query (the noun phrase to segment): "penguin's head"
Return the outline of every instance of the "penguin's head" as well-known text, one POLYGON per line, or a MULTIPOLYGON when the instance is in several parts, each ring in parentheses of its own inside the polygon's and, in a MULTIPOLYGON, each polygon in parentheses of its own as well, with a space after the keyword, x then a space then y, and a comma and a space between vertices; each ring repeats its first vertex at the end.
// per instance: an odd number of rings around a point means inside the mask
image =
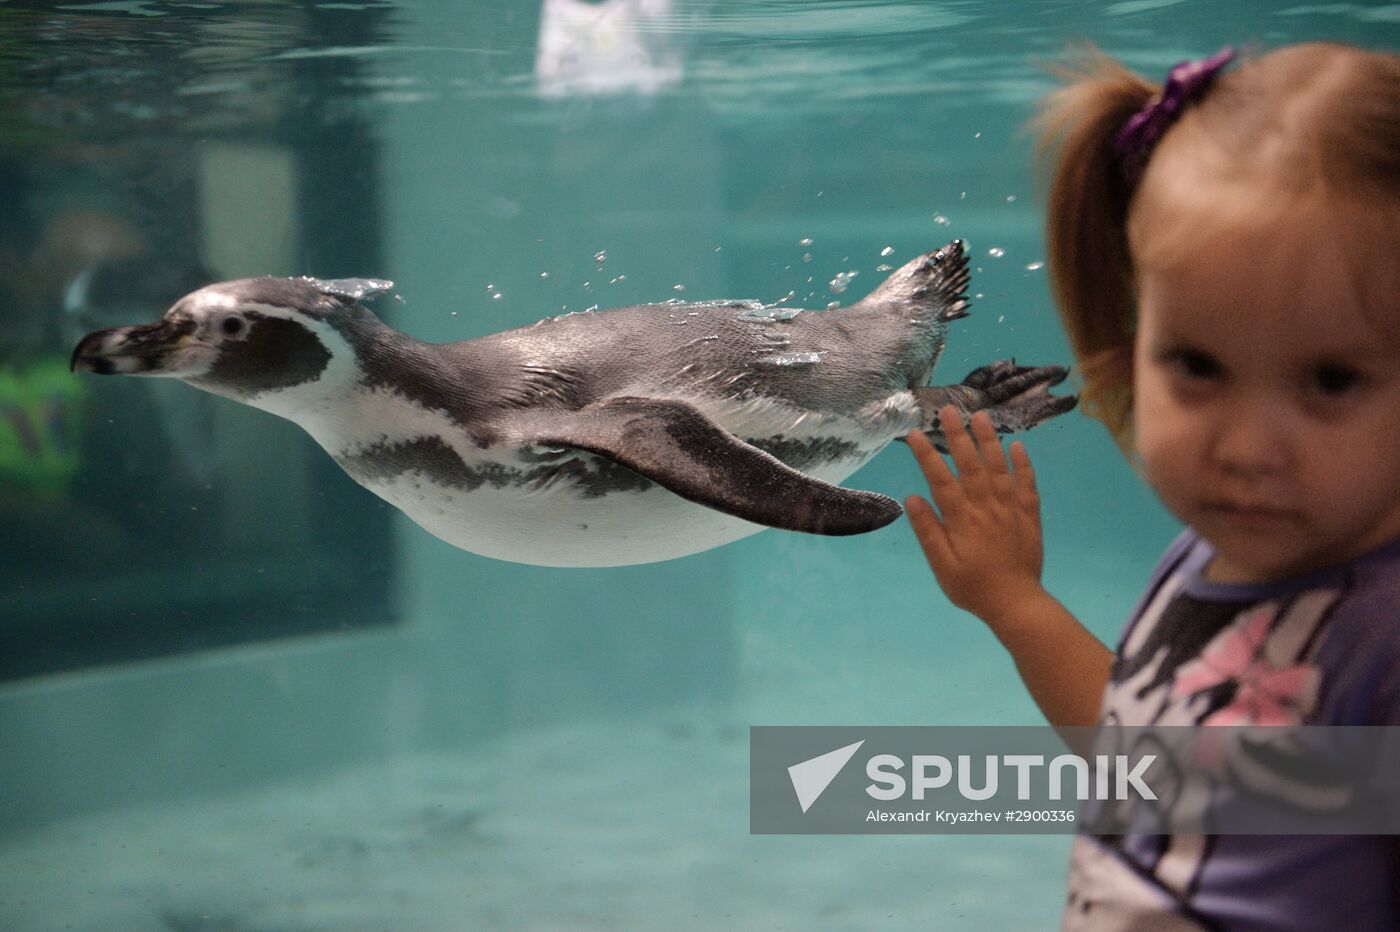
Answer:
POLYGON ((71 366, 74 371, 178 378, 207 391, 266 408, 275 395, 300 395, 315 387, 327 389, 355 371, 354 352, 346 338, 357 322, 374 318, 359 302, 361 298, 390 289, 391 282, 361 279, 323 281, 315 279, 261 277, 212 284, 180 299, 154 324, 101 329, 85 336, 73 351, 71 366))

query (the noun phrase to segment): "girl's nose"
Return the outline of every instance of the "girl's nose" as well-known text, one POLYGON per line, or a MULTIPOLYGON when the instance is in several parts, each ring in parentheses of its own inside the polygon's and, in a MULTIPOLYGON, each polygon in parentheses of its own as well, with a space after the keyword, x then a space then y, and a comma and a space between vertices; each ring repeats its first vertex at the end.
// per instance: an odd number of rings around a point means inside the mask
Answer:
POLYGON ((1287 430, 1278 410, 1268 410, 1269 405, 1241 405, 1221 414, 1214 427, 1214 435, 1210 448, 1213 464, 1229 473, 1241 475, 1265 475, 1285 469, 1289 462, 1287 430))

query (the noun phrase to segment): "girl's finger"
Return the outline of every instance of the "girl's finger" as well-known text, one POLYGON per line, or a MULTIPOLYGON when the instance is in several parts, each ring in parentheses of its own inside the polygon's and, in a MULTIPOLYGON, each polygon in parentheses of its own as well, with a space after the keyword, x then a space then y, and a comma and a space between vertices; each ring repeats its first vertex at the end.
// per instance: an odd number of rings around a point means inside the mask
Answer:
POLYGON ((911 430, 906 437, 909 446, 926 478, 931 481, 936 477, 941 481, 944 476, 951 478, 951 474, 941 456, 926 436, 920 430, 911 430))
POLYGON ((1034 470, 1028 453, 1022 442, 1014 441, 1010 449, 1010 457, 1014 470, 1014 485, 1019 503, 1027 510, 1037 511, 1039 507, 1038 490, 1034 470))
POLYGON ((929 465, 935 460, 941 460, 940 456, 927 437, 922 431, 916 429, 910 431, 905 438, 922 470, 927 471, 929 465))
POLYGON ((938 507, 946 512, 950 507, 956 509, 961 489, 958 479, 938 452, 921 432, 912 430, 906 438, 924 475, 934 502, 938 507))
POLYGON ((947 565, 953 554, 945 529, 930 503, 918 496, 909 496, 904 503, 909 520, 927 560, 934 569, 947 565))
POLYGON ((992 481, 999 486, 1010 483, 1010 468, 990 417, 984 412, 977 412, 971 419, 972 434, 982 459, 992 477, 992 481))
POLYGON ((939 413, 940 421, 951 456, 958 472, 958 477, 968 491, 974 495, 985 487, 984 465, 980 454, 974 441, 964 426, 961 416, 953 406, 949 405, 942 408, 939 413))

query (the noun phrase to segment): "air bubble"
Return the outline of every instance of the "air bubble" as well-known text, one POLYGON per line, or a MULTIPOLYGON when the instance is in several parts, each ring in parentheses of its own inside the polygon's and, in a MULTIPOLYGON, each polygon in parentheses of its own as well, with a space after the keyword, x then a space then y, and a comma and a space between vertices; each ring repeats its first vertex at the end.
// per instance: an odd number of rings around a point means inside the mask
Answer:
POLYGON ((827 285, 832 294, 840 294, 847 290, 851 280, 859 274, 857 270, 851 270, 837 273, 827 285))
POLYGON ((1000 247, 991 247, 988 251, 988 255, 997 258, 1003 257, 1005 254, 1004 248, 1000 247))
POLYGON ((888 257, 894 252, 894 248, 891 246, 886 246, 881 250, 880 255, 882 257, 888 257))
POLYGON ((1042 269, 1045 264, 1043 261, 1034 261, 1025 266, 1026 271, 1036 271, 1042 269))

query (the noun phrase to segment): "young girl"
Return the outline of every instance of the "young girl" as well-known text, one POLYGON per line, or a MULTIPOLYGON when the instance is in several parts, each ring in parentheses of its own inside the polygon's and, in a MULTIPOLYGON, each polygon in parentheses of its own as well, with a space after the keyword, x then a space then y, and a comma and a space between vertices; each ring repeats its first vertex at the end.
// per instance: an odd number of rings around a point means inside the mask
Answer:
MULTIPOLYGON (((1400 724, 1400 57, 1332 44, 1306 44, 1235 63, 1231 52, 1178 67, 1160 89, 1101 56, 1092 56, 1046 104, 1041 127, 1055 166, 1048 208, 1049 259, 1054 292, 1082 373, 1086 410, 1103 421, 1168 509, 1189 527, 1164 555, 1114 654, 1101 645, 1041 585, 1041 538, 1034 476, 1024 446, 1012 444, 1009 465, 988 419, 944 409, 940 417, 956 476, 920 433, 909 436, 937 509, 918 496, 907 500, 910 519, 934 573, 952 602, 980 617, 1006 645, 1035 700, 1053 724, 1400 724)), ((1075 840, 1065 926, 1090 929, 1400 929, 1400 840, 1395 836, 1080 836, 1075 840)))

